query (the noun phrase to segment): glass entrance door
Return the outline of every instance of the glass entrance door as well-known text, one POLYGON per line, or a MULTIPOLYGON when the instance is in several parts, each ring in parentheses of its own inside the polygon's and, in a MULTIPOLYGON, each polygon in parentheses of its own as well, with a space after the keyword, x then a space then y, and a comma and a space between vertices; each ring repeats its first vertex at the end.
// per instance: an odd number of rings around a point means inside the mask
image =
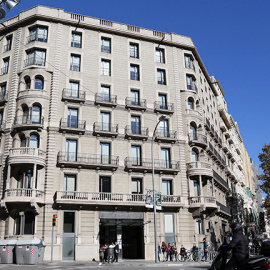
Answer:
POLYGON ((63 246, 62 251, 63 249, 62 255, 62 259, 65 260, 75 260, 75 212, 64 212, 63 232, 63 246))

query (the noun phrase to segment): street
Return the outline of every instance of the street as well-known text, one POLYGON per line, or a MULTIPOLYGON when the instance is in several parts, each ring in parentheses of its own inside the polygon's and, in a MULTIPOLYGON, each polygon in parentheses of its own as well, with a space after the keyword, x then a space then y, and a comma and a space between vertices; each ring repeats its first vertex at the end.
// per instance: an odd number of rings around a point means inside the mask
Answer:
POLYGON ((207 269, 211 266, 207 263, 197 262, 199 263, 191 262, 164 263, 161 263, 156 264, 154 262, 140 261, 125 261, 117 263, 111 264, 105 264, 101 266, 98 265, 98 262, 69 262, 65 261, 65 262, 50 263, 46 263, 37 265, 27 265, 5 264, 0 264, 0 269, 15 270, 37 270, 35 269, 42 270, 48 269, 54 270, 63 269, 67 270, 84 269, 107 269, 120 268, 124 270, 135 269, 139 268, 142 270, 147 269, 147 270, 168 268, 172 270, 180 270, 191 269, 189 270, 198 269, 207 269))

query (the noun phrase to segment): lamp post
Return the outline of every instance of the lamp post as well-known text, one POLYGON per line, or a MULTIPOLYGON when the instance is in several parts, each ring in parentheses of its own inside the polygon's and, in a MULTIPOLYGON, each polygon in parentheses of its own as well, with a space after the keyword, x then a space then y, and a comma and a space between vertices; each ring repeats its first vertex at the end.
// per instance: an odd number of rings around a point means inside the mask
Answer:
POLYGON ((14 7, 19 4, 19 2, 22 0, 0 0, 0 21, 5 19, 6 15, 6 11, 5 10, 2 6, 2 5, 4 2, 8 11, 9 11, 14 7))
POLYGON ((153 200, 154 218, 154 229, 155 247, 155 263, 158 263, 158 257, 157 240, 157 230, 156 213, 156 199, 155 186, 155 182, 154 175, 155 177, 154 166, 154 162, 153 147, 153 143, 156 135, 156 131, 157 127, 161 121, 165 120, 167 118, 163 115, 162 114, 159 118, 159 120, 156 125, 154 129, 154 130, 151 143, 151 148, 152 166, 152 176, 153 194, 153 200))

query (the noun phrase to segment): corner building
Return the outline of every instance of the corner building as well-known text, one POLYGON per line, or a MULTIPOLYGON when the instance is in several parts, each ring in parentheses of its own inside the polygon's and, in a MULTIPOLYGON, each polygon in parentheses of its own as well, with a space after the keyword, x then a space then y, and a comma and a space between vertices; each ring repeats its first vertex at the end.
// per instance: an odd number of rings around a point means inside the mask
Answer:
POLYGON ((1 68, 0 79, 1 95, 0 106, 1 128, 1 209, 0 238, 30 238, 34 236, 42 238, 46 243, 45 260, 49 260, 51 252, 52 216, 57 213, 57 225, 54 229, 54 260, 86 260, 99 258, 98 252, 100 244, 121 240, 121 258, 154 259, 154 219, 153 210, 145 207, 145 189, 152 189, 151 143, 154 129, 162 114, 167 117, 159 123, 153 145, 156 189, 162 193, 162 210, 157 212, 158 242, 176 242, 178 249, 182 243, 188 249, 195 243, 201 247, 203 237, 207 235, 213 249, 217 247, 224 231, 228 229, 231 213, 225 194, 236 191, 235 185, 239 185, 239 189, 245 186, 243 168, 237 164, 242 164, 240 141, 229 134, 233 121, 228 114, 224 94, 219 82, 209 76, 190 37, 165 33, 66 12, 61 9, 36 6, 3 23, 0 29, 1 68), (232 148, 234 141, 238 148, 232 148), (235 166, 239 175, 233 171, 235 166), (234 158, 236 152, 239 158, 234 158))

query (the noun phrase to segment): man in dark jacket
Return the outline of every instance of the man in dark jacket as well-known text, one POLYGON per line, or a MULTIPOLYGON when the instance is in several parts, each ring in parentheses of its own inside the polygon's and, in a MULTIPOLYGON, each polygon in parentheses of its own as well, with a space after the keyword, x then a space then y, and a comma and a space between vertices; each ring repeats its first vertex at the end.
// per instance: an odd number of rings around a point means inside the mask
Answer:
POLYGON ((248 241, 245 235, 243 234, 242 227, 241 223, 237 222, 235 222, 230 226, 232 230, 233 235, 232 240, 224 249, 227 251, 232 249, 232 257, 227 264, 225 268, 225 270, 231 270, 234 266, 238 266, 237 270, 238 269, 241 270, 241 269, 245 270, 241 267, 241 263, 248 258, 249 254, 248 247, 248 241))

